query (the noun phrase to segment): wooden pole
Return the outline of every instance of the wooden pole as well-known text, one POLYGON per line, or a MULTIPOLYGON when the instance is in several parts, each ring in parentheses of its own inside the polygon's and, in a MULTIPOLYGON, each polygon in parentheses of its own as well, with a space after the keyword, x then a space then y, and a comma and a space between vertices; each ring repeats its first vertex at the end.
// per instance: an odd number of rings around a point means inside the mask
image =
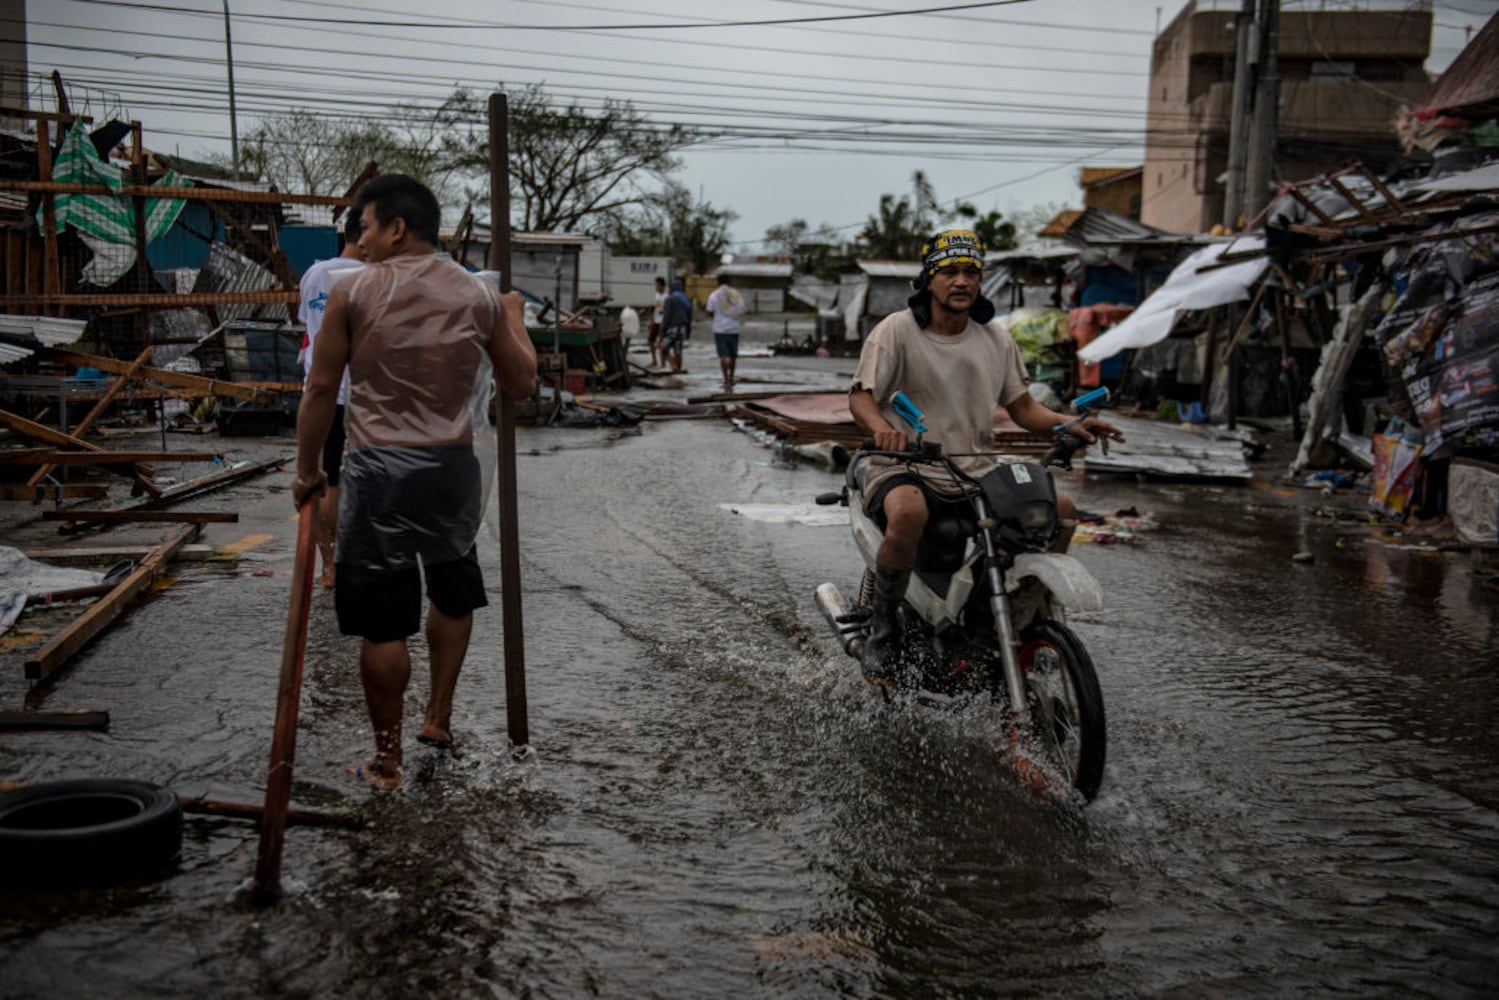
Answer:
MULTIPOLYGON (((47 192, 42 195, 42 209, 44 246, 43 265, 43 292, 47 295, 61 294, 60 262, 56 228, 55 194, 47 192)), ((38 143, 37 149, 39 176, 43 183, 52 183, 52 163, 50 131, 46 122, 38 120, 36 124, 38 143)), ((43 307, 42 315, 63 316, 62 307, 43 307)), ((66 131, 66 126, 59 125, 59 135, 66 131)))
POLYGON ((293 570, 293 584, 284 637, 278 698, 252 898, 261 904, 273 901, 280 896, 280 867, 290 795, 295 749, 296 729, 311 599, 319 499, 315 494, 301 504, 293 570))
MULTIPOLYGON (((508 730, 513 747, 530 745, 525 680, 518 527, 514 401, 500 393, 497 483, 500 524, 502 619, 508 730)), ((491 202, 490 207, 491 237, 488 266, 499 273, 502 294, 512 290, 508 153, 508 103, 505 93, 492 93, 488 102, 491 202)))

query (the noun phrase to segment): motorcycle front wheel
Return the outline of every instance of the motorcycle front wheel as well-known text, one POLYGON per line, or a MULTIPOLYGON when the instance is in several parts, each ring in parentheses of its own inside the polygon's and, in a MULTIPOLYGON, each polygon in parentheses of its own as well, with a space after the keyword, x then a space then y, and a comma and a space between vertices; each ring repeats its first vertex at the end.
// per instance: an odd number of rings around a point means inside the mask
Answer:
POLYGON ((1095 798, 1101 781, 1106 755, 1106 730, 1103 700, 1093 663, 1080 639, 1066 626, 1054 621, 1045 620, 1033 623, 1020 634, 1019 659, 1034 725, 1044 749, 1086 801, 1095 798))

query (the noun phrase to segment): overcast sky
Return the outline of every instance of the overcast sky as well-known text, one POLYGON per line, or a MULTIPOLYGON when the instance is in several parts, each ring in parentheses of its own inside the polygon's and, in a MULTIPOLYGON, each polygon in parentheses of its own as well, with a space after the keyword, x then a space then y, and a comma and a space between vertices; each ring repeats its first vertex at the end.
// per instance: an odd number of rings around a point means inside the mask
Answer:
MULTIPOLYGON (((944 203, 961 199, 1009 213, 1045 202, 1081 203, 1076 181, 1080 166, 1139 164, 1151 39, 1185 5, 1184 0, 1018 0, 943 12, 913 13, 962 5, 942 0, 591 0, 452 0, 415 4, 389 0, 230 0, 236 104, 241 135, 260 116, 299 107, 326 113, 385 116, 396 103, 434 105, 459 84, 481 91, 542 81, 555 95, 593 107, 605 97, 628 99, 654 122, 688 124, 729 134, 686 152, 678 179, 712 203, 739 213, 731 234, 744 250, 755 250, 767 227, 797 217, 854 231, 876 209, 881 193, 907 194, 913 170, 925 169, 944 203)), ((230 134, 223 0, 26 0, 31 71, 56 70, 91 94, 93 114, 123 113, 144 121, 148 146, 189 156, 228 151, 230 134)), ((1437 0, 1429 71, 1440 72, 1499 7, 1499 0, 1437 0)), ((1284 8, 1392 6, 1392 0, 1284 0, 1284 8)))

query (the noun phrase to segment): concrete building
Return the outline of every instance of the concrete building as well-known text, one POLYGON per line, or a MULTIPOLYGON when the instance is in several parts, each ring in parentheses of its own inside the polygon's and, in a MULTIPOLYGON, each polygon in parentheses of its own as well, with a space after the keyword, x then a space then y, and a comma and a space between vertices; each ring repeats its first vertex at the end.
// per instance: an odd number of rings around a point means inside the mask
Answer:
MULTIPOLYGON (((1429 51, 1432 22, 1431 0, 1352 0, 1345 4, 1312 10, 1281 4, 1278 53, 1280 84, 1279 125, 1273 175, 1280 180, 1305 180, 1359 159, 1378 171, 1391 166, 1401 153, 1392 124, 1401 107, 1418 105, 1430 89, 1423 65, 1429 51)), ((1194 0, 1158 36, 1153 45, 1141 222, 1178 233, 1204 232, 1222 220, 1236 54, 1235 25, 1240 0, 1194 0)))
POLYGON ((25 107, 29 83, 27 53, 26 10, 26 0, 0 0, 0 106, 25 107))

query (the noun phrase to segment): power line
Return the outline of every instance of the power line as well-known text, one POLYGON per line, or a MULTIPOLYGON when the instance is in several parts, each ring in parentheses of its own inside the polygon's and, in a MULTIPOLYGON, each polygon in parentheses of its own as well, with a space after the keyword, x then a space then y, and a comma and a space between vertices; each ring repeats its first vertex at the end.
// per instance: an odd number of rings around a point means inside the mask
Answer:
MULTIPOLYGON (((910 16, 1029 3, 1035 0, 986 0, 983 2, 844 15, 756 20, 594 25, 535 25, 472 21, 460 24, 442 24, 429 21, 390 21, 253 13, 240 13, 237 18, 273 22, 329 24, 344 26, 352 23, 364 26, 408 28, 447 28, 556 31, 643 30, 660 30, 780 26, 866 20, 891 17, 910 16)), ((188 13, 181 8, 126 0, 74 0, 78 2, 161 12, 188 13)))

